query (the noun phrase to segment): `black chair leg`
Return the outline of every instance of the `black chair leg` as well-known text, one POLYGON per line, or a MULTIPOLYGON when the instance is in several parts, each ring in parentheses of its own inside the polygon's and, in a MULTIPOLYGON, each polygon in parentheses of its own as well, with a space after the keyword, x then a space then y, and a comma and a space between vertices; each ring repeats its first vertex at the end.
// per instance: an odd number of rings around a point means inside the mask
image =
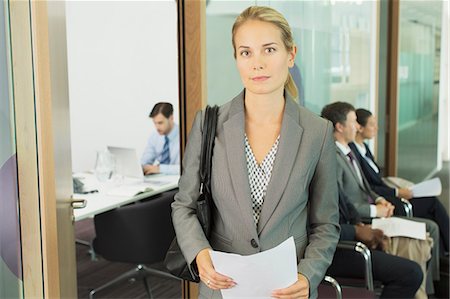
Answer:
POLYGON ((144 265, 138 265, 143 268, 142 269, 147 275, 151 275, 158 276, 162 278, 171 279, 181 280, 180 278, 173 275, 169 273, 159 270, 147 267, 144 265))
POLYGON ((153 299, 153 295, 152 294, 151 289, 148 282, 147 278, 144 274, 143 279, 143 281, 147 295, 148 295, 149 299, 153 299))
POLYGON ((137 276, 141 270, 141 269, 137 267, 121 275, 97 288, 90 291, 89 295, 89 299, 94 299, 94 295, 98 292, 103 290, 117 283, 137 276))
POLYGON ((148 283, 147 278, 149 275, 153 275, 168 279, 174 279, 181 280, 181 279, 169 273, 155 269, 149 268, 144 265, 140 264, 134 268, 101 286, 95 289, 91 290, 89 295, 89 299, 93 299, 96 293, 105 289, 117 283, 131 278, 142 277, 146 291, 146 292, 150 299, 153 298, 150 286, 148 283))

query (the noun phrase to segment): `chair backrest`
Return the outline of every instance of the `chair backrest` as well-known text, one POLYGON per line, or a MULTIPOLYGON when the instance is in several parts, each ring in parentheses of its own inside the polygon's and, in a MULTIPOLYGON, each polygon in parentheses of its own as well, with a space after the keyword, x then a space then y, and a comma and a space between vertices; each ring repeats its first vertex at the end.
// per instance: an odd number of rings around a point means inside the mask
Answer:
POLYGON ((131 263, 142 263, 149 264, 162 261, 171 242, 175 235, 171 218, 171 204, 173 201, 173 197, 177 190, 166 192, 159 195, 146 201, 125 206, 95 216, 94 220, 96 236, 93 242, 94 250, 106 259, 112 261, 131 263))

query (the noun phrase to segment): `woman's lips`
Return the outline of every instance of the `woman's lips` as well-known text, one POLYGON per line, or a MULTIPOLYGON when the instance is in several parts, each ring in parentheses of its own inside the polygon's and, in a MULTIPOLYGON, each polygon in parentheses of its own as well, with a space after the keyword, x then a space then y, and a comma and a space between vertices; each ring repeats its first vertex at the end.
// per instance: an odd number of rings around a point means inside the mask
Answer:
POLYGON ((255 81, 259 82, 264 81, 270 78, 270 76, 256 76, 258 77, 253 77, 252 80, 255 81))

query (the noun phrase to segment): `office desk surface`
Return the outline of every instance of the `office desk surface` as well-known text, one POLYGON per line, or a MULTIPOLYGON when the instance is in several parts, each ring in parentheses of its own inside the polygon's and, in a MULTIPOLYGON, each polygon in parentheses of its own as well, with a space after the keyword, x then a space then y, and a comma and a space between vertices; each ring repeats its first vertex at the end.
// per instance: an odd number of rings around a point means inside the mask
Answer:
MULTIPOLYGON (((139 200, 144 199, 175 188, 178 186, 179 175, 153 175, 150 177, 146 178, 145 182, 139 182, 140 186, 151 188, 151 191, 146 191, 137 195, 125 194, 121 194, 121 185, 123 190, 137 184, 136 180, 123 180, 119 186, 113 182, 98 185, 99 193, 79 194, 74 194, 72 199, 84 199, 88 202, 85 208, 78 209, 74 209, 74 217, 76 222, 116 208, 139 200)), ((74 175, 95 183, 95 175, 88 173, 74 175)))

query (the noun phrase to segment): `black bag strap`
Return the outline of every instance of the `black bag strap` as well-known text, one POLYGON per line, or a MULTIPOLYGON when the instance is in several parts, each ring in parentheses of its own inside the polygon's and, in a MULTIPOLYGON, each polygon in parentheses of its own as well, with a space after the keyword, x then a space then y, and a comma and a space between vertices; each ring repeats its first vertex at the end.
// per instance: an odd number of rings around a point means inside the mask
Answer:
POLYGON ((217 124, 219 106, 212 106, 214 107, 207 106, 205 110, 205 115, 203 124, 202 141, 201 147, 200 168, 200 193, 206 193, 211 194, 211 188, 210 181, 212 162, 212 157, 217 124))

